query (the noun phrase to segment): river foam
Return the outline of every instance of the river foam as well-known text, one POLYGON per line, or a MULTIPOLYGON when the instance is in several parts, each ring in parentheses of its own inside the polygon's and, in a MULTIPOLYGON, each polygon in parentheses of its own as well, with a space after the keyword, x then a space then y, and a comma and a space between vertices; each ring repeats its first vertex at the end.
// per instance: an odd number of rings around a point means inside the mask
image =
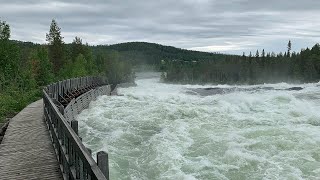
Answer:
MULTIPOLYGON (((222 88, 229 88, 235 86, 221 85, 217 86, 177 85, 159 83, 159 77, 138 79, 136 87, 118 89, 123 96, 100 96, 98 100, 91 103, 89 109, 83 111, 78 117, 80 129, 80 135, 87 146, 95 153, 102 150, 109 151, 111 179, 253 179, 318 179, 320 175, 320 93, 319 84, 304 84, 299 86, 305 88, 300 91, 277 90, 237 91, 226 94, 218 94, 206 97, 185 93, 191 88, 217 87, 222 88)), ((256 86, 241 86, 241 88, 264 87, 272 87, 276 89, 285 89, 295 86, 282 83, 256 86)))

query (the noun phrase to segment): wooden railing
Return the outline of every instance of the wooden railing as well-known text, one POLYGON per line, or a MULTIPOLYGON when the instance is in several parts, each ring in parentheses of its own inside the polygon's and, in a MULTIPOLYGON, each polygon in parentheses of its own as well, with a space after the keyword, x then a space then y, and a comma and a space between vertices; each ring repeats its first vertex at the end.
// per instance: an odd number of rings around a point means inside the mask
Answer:
POLYGON ((80 137, 78 135, 78 122, 73 119, 68 122, 63 114, 64 112, 64 106, 61 105, 59 100, 65 97, 69 92, 69 94, 75 91, 83 92, 84 90, 93 89, 100 86, 105 85, 101 78, 93 77, 87 77, 83 78, 78 78, 62 81, 48 86, 43 90, 44 112, 44 117, 48 127, 51 137, 57 158, 60 164, 61 171, 63 174, 64 179, 69 180, 69 179, 100 180, 104 180, 109 179, 108 156, 106 152, 101 151, 97 153, 97 164, 91 156, 91 150, 88 150, 83 144, 80 137))
POLYGON ((88 108, 91 101, 95 101, 96 100, 98 96, 105 95, 110 95, 111 89, 110 85, 107 85, 99 87, 92 89, 76 98, 71 100, 67 106, 65 108, 64 106, 64 111, 63 113, 66 120, 67 120, 70 124, 72 120, 75 120, 76 115, 80 113, 83 110, 88 108))

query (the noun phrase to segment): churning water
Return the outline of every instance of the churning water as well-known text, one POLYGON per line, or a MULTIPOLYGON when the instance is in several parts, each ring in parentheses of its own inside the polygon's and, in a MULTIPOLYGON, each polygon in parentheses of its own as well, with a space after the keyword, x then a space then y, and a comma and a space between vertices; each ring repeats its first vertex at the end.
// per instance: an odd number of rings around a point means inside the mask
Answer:
POLYGON ((125 96, 100 96, 97 101, 91 103, 89 109, 83 111, 78 117, 80 125, 80 135, 86 145, 94 151, 93 155, 100 150, 108 151, 110 164, 110 177, 115 180, 122 179, 291 179, 320 179, 320 83, 314 84, 292 85, 282 83, 256 86, 233 86, 241 89, 226 93, 203 96, 196 93, 189 93, 192 89, 213 87, 226 88, 234 87, 224 85, 216 86, 175 85, 159 83, 159 77, 136 79, 137 87, 123 88, 118 91, 125 96), (295 86, 304 87, 299 91, 291 91, 286 89, 295 86))

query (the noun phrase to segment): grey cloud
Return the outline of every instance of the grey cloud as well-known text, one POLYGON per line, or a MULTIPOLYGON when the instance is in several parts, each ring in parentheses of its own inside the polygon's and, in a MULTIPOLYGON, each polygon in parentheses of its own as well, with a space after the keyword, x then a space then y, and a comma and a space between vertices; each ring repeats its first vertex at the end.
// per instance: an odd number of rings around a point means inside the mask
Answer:
POLYGON ((320 40, 319 35, 320 24, 317 20, 320 16, 320 1, 308 0, 267 0, 230 0, 226 1, 216 0, 179 0, 175 1, 167 0, 156 1, 146 0, 129 0, 125 1, 113 0, 94 0, 90 1, 80 0, 71 0, 67 1, 59 0, 44 0, 40 1, 32 0, 19 1, 15 0, 8 1, 0 0, 1 9, 0 14, 0 20, 6 20, 11 26, 13 39, 45 43, 45 34, 48 30, 52 18, 57 19, 66 42, 71 42, 75 36, 80 36, 86 41, 92 44, 110 44, 131 41, 144 41, 160 43, 184 48, 208 51, 220 51, 239 54, 243 51, 247 52, 265 48, 271 51, 285 50, 285 45, 289 39, 293 40, 295 51, 307 45, 311 45, 320 40))

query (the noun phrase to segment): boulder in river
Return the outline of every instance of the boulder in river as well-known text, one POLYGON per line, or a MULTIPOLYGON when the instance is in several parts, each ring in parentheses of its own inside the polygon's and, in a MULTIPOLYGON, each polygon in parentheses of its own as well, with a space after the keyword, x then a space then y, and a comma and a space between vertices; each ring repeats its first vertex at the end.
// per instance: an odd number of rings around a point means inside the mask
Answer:
POLYGON ((293 91, 291 90, 298 91, 299 91, 303 89, 302 87, 292 87, 285 90, 290 90, 293 91))

